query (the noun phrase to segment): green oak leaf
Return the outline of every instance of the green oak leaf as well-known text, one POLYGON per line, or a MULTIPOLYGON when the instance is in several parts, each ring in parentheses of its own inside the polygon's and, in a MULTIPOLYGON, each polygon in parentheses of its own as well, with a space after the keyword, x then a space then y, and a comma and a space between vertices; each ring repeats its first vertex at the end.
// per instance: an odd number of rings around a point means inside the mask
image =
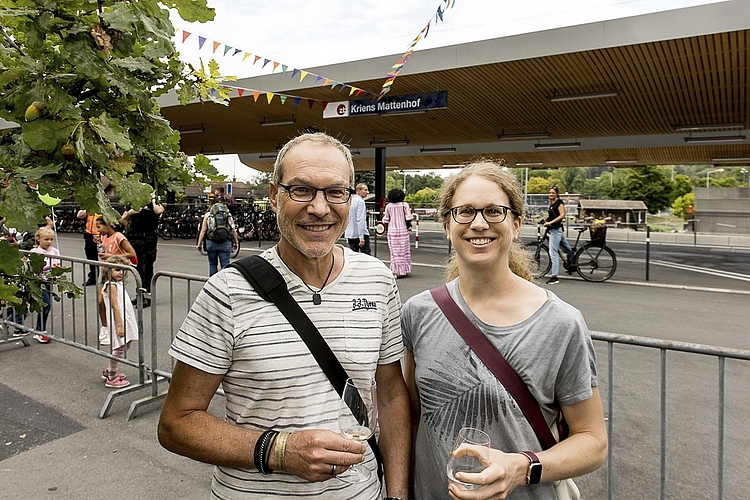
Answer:
POLYGON ((122 128, 118 119, 108 117, 107 113, 103 111, 98 117, 94 117, 89 120, 89 126, 99 134, 99 136, 107 142, 113 143, 124 150, 131 150, 132 144, 126 135, 126 131, 122 128))

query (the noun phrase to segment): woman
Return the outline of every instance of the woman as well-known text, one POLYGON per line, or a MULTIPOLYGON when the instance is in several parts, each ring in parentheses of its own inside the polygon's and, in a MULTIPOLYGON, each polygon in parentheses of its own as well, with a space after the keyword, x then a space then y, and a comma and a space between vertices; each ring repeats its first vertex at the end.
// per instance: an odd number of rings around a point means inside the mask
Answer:
POLYGON ((448 181, 441 196, 439 214, 455 252, 447 268, 448 287, 451 297, 516 371, 540 405, 547 424, 553 424, 559 403, 570 430, 568 438, 544 452, 520 407, 451 326, 427 290, 411 298, 404 306, 402 317, 404 343, 407 348, 405 373, 411 396, 414 425, 414 499, 446 498, 446 490, 452 498, 509 498, 556 499, 552 481, 573 477, 595 470, 606 458, 607 440, 597 383, 594 347, 581 314, 548 291, 533 284, 527 263, 528 257, 517 242, 523 215, 523 196, 513 176, 501 169, 502 164, 483 161, 469 165, 448 181), (456 478, 465 483, 482 484, 480 490, 467 491, 457 483, 448 481, 446 467, 454 438, 461 427, 476 427, 490 434, 492 450, 481 474, 457 473, 456 478), (535 451, 542 465, 541 483, 524 489, 531 461, 519 451, 535 451))
POLYGON ((567 257, 567 262, 573 262, 572 249, 565 237, 563 231, 563 223, 566 213, 564 204, 559 197, 559 191, 557 186, 552 186, 549 191, 550 206, 548 208, 548 216, 543 225, 548 228, 550 251, 550 257, 552 268, 552 276, 545 282, 548 284, 555 284, 559 283, 558 275, 560 262, 559 250, 561 245, 565 249, 567 257))
POLYGON ((239 242, 237 233, 232 216, 224 202, 223 188, 218 188, 215 192, 217 199, 210 209, 204 214, 196 246, 197 250, 201 251, 204 247, 208 256, 209 268, 209 276, 212 276, 222 269, 228 266, 230 262, 231 254, 237 250, 239 242), (210 233, 217 223, 217 217, 226 217, 225 222, 228 229, 223 236, 229 236, 221 241, 209 238, 210 233), (222 215, 216 213, 221 211, 222 215))
POLYGON ((405 195, 403 191, 399 189, 393 189, 387 195, 388 203, 385 208, 384 215, 382 219, 383 223, 387 224, 387 238, 390 255, 390 269, 396 278, 403 277, 410 273, 412 268, 410 248, 410 236, 406 221, 410 221, 414 218, 408 203, 404 202, 405 195))

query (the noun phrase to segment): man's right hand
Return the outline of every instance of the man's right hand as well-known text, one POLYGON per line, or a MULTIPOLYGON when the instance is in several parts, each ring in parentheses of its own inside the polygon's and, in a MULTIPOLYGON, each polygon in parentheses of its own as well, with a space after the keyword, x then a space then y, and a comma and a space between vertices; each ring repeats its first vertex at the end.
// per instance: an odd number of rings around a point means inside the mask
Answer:
POLYGON ((350 465, 363 462, 367 444, 352 441, 334 432, 327 430, 305 430, 291 433, 288 438, 285 453, 285 467, 287 472, 298 476, 310 482, 318 482, 328 480, 335 476, 331 474, 331 465, 335 465, 336 474, 343 473, 350 465))

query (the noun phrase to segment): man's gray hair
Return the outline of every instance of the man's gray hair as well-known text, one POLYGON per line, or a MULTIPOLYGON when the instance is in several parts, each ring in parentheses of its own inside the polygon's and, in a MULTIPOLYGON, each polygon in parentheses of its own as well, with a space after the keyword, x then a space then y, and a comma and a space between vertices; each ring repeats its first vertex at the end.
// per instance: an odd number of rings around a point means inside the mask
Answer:
POLYGON ((283 180, 284 160, 289 151, 296 146, 306 142, 311 142, 318 145, 329 145, 338 149, 344 156, 349 167, 349 186, 354 185, 354 168, 352 156, 349 148, 337 139, 323 132, 318 132, 314 133, 308 133, 302 134, 290 140, 282 147, 277 156, 274 166, 272 181, 277 185, 283 180))

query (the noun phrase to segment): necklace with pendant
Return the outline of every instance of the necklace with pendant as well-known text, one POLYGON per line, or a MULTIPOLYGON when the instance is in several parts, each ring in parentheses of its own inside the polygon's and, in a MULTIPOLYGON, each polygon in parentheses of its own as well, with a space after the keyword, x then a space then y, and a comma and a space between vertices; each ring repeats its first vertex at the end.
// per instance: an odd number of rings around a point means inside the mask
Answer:
POLYGON ((319 305, 322 303, 322 299, 320 293, 327 284, 333 270, 335 262, 335 249, 332 253, 332 262, 327 276, 323 284, 320 289, 316 291, 311 287, 303 280, 302 281, 305 286, 313 293, 312 298, 314 305, 319 305))

